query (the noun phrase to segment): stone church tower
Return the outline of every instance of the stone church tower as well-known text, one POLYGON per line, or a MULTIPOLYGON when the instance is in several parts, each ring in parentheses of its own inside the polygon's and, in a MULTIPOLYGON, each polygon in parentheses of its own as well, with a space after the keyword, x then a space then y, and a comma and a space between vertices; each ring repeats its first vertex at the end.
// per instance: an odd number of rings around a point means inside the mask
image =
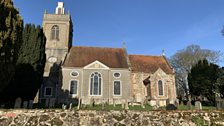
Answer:
POLYGON ((62 2, 58 2, 58 6, 56 7, 55 14, 49 14, 45 11, 43 19, 43 29, 46 39, 45 51, 46 55, 46 62, 44 72, 44 77, 43 82, 39 96, 40 96, 40 100, 43 102, 48 99, 56 98, 56 94, 57 86, 60 83, 59 80, 60 69, 61 65, 64 61, 66 56, 69 51, 69 50, 72 45, 72 23, 69 11, 67 15, 65 12, 64 3, 62 2))

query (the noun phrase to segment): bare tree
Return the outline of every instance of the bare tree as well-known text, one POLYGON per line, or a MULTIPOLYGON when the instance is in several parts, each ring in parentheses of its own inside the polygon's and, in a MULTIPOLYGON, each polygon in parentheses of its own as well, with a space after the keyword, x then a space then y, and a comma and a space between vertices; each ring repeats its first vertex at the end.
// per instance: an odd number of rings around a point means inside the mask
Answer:
POLYGON ((175 70, 176 74, 176 78, 177 92, 178 96, 184 97, 182 96, 186 95, 185 96, 189 94, 188 83, 187 79, 188 73, 190 73, 192 66, 193 66, 200 60, 206 59, 210 62, 212 63, 216 63, 220 61, 221 59, 222 53, 219 51, 214 51, 206 49, 201 49, 200 46, 196 45, 190 45, 185 48, 176 52, 172 57, 171 55, 170 62, 171 64, 175 70))

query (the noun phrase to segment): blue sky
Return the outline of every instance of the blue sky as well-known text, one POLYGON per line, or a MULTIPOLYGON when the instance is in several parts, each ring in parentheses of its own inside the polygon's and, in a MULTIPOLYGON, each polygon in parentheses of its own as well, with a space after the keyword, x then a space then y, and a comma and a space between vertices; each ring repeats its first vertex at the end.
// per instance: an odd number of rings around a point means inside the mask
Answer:
MULTIPOLYGON (((66 13, 69 10, 72 16, 74 26, 73 41, 73 45, 86 46, 117 47, 122 47, 122 43, 125 42, 129 54, 161 55, 164 48, 167 57, 171 56, 179 50, 184 48, 189 45, 194 44, 200 45, 201 48, 224 51, 224 36, 221 35, 221 31, 224 24, 224 0, 59 0, 65 4, 66 13)), ((45 9, 46 9, 48 13, 54 13, 58 0, 14 0, 14 4, 19 10, 26 24, 27 23, 32 23, 42 25, 43 14, 45 9)), ((224 60, 220 65, 224 67, 224 60)))

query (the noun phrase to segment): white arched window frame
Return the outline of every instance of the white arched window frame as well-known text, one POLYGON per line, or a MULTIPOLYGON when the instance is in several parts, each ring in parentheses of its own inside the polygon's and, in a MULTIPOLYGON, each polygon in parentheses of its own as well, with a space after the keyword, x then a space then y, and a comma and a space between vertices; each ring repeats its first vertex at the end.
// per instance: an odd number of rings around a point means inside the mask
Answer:
POLYGON ((98 72, 93 72, 90 76, 90 89, 89 87, 90 91, 90 96, 101 96, 102 94, 102 86, 103 82, 102 84, 103 81, 102 74, 98 72))
POLYGON ((59 26, 58 25, 54 25, 53 27, 52 25, 51 32, 51 40, 57 40, 58 42, 59 38, 59 26))
POLYGON ((164 84, 162 80, 159 80, 157 84, 158 86, 158 95, 160 96, 164 96, 164 84))

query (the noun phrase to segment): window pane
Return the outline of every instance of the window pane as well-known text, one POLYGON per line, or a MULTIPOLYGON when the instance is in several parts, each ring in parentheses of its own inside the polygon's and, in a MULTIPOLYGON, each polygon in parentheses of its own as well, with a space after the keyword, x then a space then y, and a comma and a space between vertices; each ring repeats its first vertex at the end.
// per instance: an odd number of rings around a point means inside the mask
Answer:
POLYGON ((101 95, 101 78, 99 78, 99 95, 101 95))
POLYGON ((77 94, 77 81, 73 80, 72 82, 71 80, 70 89, 70 94, 77 94))
POLYGON ((93 78, 91 78, 91 82, 90 89, 90 94, 93 95, 93 78))
POLYGON ((90 87, 90 95, 101 95, 101 75, 99 73, 95 72, 89 77, 91 78, 90 87))
POLYGON ((120 85, 121 87, 120 82, 121 81, 114 81, 114 95, 120 95, 121 94, 120 87, 121 89, 120 85))
POLYGON ((46 95, 50 96, 51 94, 51 88, 46 88, 45 91, 45 95, 46 95))
POLYGON ((97 95, 98 93, 98 83, 95 83, 94 81, 94 95, 97 95))
POLYGON ((159 95, 163 95, 163 85, 161 80, 159 80, 158 83, 159 95))

